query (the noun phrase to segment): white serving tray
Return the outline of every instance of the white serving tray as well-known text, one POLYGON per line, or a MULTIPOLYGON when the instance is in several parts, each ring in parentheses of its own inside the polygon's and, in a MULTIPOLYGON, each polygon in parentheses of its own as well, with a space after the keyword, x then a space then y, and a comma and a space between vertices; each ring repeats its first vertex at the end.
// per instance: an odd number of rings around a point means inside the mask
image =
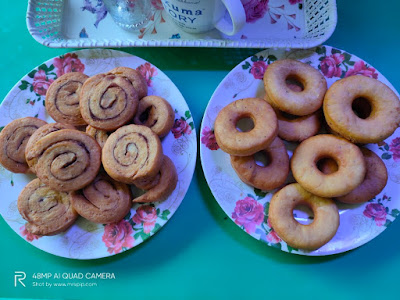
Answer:
POLYGON ((101 0, 30 0, 28 5, 27 18, 27 26, 33 38, 43 45, 54 48, 129 47, 215 47, 238 48, 310 48, 321 44, 329 38, 336 27, 337 19, 336 0, 242 0, 246 10, 247 21, 245 27, 237 34, 233 36, 227 36, 215 30, 202 34, 191 34, 184 32, 173 23, 168 14, 163 8, 160 0, 150 0, 155 8, 155 12, 151 21, 142 31, 132 32, 125 31, 117 26, 105 10, 101 0))

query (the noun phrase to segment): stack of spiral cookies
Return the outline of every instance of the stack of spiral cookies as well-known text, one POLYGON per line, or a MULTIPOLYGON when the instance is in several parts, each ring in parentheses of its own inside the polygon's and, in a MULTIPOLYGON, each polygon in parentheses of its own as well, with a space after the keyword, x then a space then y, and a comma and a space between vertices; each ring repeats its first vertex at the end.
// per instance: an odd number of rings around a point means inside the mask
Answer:
POLYGON ((140 72, 126 67, 118 67, 106 73, 98 74, 91 77, 77 72, 68 73, 61 76, 50 85, 46 95, 46 111, 57 122, 51 123, 32 117, 17 119, 8 124, 0 133, 0 163, 8 170, 15 173, 34 173, 37 177, 24 188, 18 197, 18 209, 23 218, 27 221, 26 229, 36 235, 53 235, 66 230, 75 222, 79 215, 92 222, 106 224, 121 221, 129 211, 133 202, 156 202, 165 200, 176 187, 178 178, 176 169, 171 159, 164 155, 160 139, 167 135, 174 123, 174 112, 169 102, 158 96, 148 96, 147 82, 140 72), (133 199, 132 187, 146 192, 133 199))
POLYGON ((400 102, 395 93, 386 85, 375 79, 358 75, 351 76, 337 81, 328 88, 324 76, 310 65, 291 59, 277 60, 269 65, 264 75, 265 98, 248 98, 235 101, 223 108, 217 116, 214 126, 216 140, 221 149, 230 155, 231 165, 242 181, 256 188, 267 191, 277 189, 270 202, 268 217, 272 227, 280 237, 292 247, 307 250, 319 249, 333 238, 339 226, 339 214, 336 201, 351 204, 367 202, 381 192, 386 185, 388 176, 386 167, 381 158, 364 146, 369 143, 377 143, 392 135, 400 123, 400 102), (300 223, 293 218, 293 210, 300 205, 306 205, 312 210, 314 217, 312 223, 307 225, 300 223), (237 127, 241 119, 251 119, 253 128, 244 132, 237 127), (290 160, 284 144, 296 147, 290 160), (262 152, 267 158, 267 163, 261 165, 256 158, 262 152), (296 182, 290 181, 290 171, 296 182))

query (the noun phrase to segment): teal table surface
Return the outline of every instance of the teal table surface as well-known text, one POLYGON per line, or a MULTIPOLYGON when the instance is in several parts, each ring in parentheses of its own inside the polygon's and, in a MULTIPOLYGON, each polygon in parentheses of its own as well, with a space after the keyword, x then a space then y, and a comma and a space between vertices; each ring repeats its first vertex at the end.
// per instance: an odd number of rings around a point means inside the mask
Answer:
MULTIPOLYGON (((252 238, 230 220, 215 200, 206 183, 199 158, 198 159, 193 179, 187 194, 175 215, 157 234, 139 246, 113 257, 87 261, 71 260, 54 256, 37 249, 21 238, 0 217, 0 298, 101 299, 105 298, 164 299, 281 299, 377 299, 381 298, 398 299, 398 273, 400 269, 400 223, 397 219, 387 230, 370 242, 357 249, 337 255, 322 257, 307 257, 282 252, 252 238), (35 287, 29 284, 34 273, 112 273, 116 278, 94 280, 95 285, 86 287, 35 287), (27 285, 14 287, 14 273, 21 270, 27 274, 27 285)), ((400 47, 400 1, 337 0, 338 21, 335 33, 324 43, 354 54, 368 62, 380 71, 393 85, 396 89, 400 90, 400 65, 398 55, 400 47)), ((192 111, 198 136, 204 110, 214 90, 227 73, 240 62, 261 49, 161 48, 123 48, 123 50, 148 60, 165 72, 179 88, 192 111)), ((30 35, 26 26, 26 15, 27 1, 3 1, 0 22, 1 57, 0 88, 0 99, 4 98, 10 89, 29 71, 48 59, 76 49, 50 49, 36 42, 30 35)))

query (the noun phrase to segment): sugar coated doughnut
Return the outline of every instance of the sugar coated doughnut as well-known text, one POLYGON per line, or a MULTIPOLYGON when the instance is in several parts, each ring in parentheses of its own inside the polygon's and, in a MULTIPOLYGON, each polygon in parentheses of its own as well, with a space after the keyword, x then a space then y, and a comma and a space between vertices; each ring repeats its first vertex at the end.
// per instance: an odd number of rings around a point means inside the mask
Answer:
POLYGON ((38 140, 28 153, 26 159, 33 161, 29 163, 35 165, 36 176, 45 184, 55 190, 60 191, 72 191, 80 189, 89 184, 96 176, 100 168, 101 162, 100 156, 101 154, 101 149, 97 142, 90 136, 78 130, 66 129, 61 129, 50 133, 38 140))
POLYGON ((279 187, 284 183, 289 173, 289 158, 284 144, 280 138, 276 137, 274 141, 262 151, 267 157, 267 164, 263 166, 258 165, 255 160, 254 155, 250 156, 231 156, 231 165, 241 180, 247 184, 262 190, 271 190, 279 187))
POLYGON ((159 172, 160 175, 158 183, 144 194, 138 197, 133 199, 133 202, 145 203, 152 202, 156 202, 165 200, 174 190, 177 184, 178 178, 177 172, 174 164, 169 157, 164 155, 162 165, 159 172))
POLYGON ((118 181, 130 184, 137 180, 145 178, 151 178, 157 175, 161 167, 163 159, 163 152, 161 142, 158 136, 148 127, 140 125, 131 124, 123 126, 111 134, 108 138, 102 150, 102 158, 103 166, 109 176, 118 181))
POLYGON ((174 111, 168 101, 161 97, 157 96, 146 96, 139 101, 138 110, 134 118, 134 123, 138 125, 144 125, 152 129, 159 137, 163 137, 167 135, 173 127, 175 119, 175 115, 174 111))
POLYGON ((269 220, 272 227, 280 237, 289 245, 295 248, 310 250, 315 250, 321 247, 330 241, 336 233, 339 226, 339 215, 337 207, 333 200, 317 196, 303 189, 299 183, 294 183, 286 186, 274 194, 270 202, 269 211, 269 220), (300 205, 306 205, 313 211, 314 218, 311 224, 305 225, 300 223, 293 218, 293 210, 300 205))
POLYGON ((71 72, 62 75, 59 77, 51 84, 46 93, 46 100, 45 102, 46 110, 51 117, 57 122, 69 124, 74 126, 85 125, 86 123, 81 115, 79 106, 80 98, 80 92, 83 84, 89 77, 83 73, 77 72, 71 72))
POLYGON ((80 94, 80 108, 81 114, 86 123, 98 129, 109 131, 114 130, 127 123, 133 118, 136 113, 139 99, 138 94, 130 81, 124 77, 111 74, 98 74, 87 79, 83 85, 80 94))
POLYGON ((400 123, 400 103, 399 99, 393 91, 383 83, 375 79, 359 75, 355 75, 338 80, 332 84, 325 96, 323 107, 325 117, 328 125, 341 136, 355 143, 376 143, 383 140, 393 134, 400 123), (358 116, 353 110, 353 106, 356 100, 364 99, 371 107, 369 116, 358 116))
POLYGON ((327 88, 327 84, 324 76, 316 69, 309 65, 296 60, 287 59, 278 60, 269 65, 264 75, 264 84, 266 93, 273 103, 273 106, 287 113, 299 116, 308 115, 316 111, 321 107, 327 88), (287 84, 288 80, 298 82, 302 85, 302 91, 296 91, 287 84))
POLYGON ((25 173, 30 170, 25 158, 25 151, 27 143, 34 132, 39 128, 48 122, 32 117, 26 117, 24 118, 16 119, 6 125, 0 133, 0 163, 8 170, 15 173, 25 173))
POLYGON ((277 117, 272 107, 265 101, 259 98, 245 98, 233 102, 224 107, 217 116, 214 126, 214 131, 217 143, 221 149, 229 154, 239 156, 246 156, 251 155, 267 147, 274 140, 277 135, 278 130, 277 117), (236 128, 238 121, 246 118, 250 118, 254 124, 254 128, 249 131, 241 132, 236 128))
POLYGON ((103 172, 100 172, 92 182, 82 190, 76 191, 71 193, 71 198, 72 204, 78 214, 90 221, 97 223, 106 224, 121 221, 129 211, 132 205, 131 198, 131 192, 128 185, 115 181, 103 172))
POLYGON ((123 77, 131 82, 131 83, 137 92, 138 94, 139 99, 143 98, 143 97, 147 96, 148 90, 147 82, 146 80, 140 72, 134 69, 127 67, 117 67, 108 72, 108 74, 112 74, 123 77))
POLYGON ((362 152, 358 147, 345 139, 329 134, 321 134, 309 138, 300 143, 294 151, 291 161, 291 168, 294 178, 308 191, 321 197, 337 197, 342 196, 350 192, 358 186, 364 179, 366 172, 366 164, 362 152), (325 158, 332 158, 338 164, 338 171, 331 174, 325 174, 318 169, 318 161, 325 158))
POLYGON ((28 222, 25 227, 28 232, 37 235, 54 235, 64 231, 72 225, 79 216, 71 204, 70 193, 55 191, 44 184, 37 178, 26 185, 19 195, 17 203, 19 212, 24 219, 28 222))

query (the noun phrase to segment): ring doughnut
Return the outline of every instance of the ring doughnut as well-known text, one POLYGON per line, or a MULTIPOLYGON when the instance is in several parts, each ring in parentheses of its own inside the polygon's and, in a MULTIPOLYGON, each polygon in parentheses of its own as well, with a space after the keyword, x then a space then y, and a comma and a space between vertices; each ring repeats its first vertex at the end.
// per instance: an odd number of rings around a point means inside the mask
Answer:
POLYGON ((29 139, 36 130, 48 122, 32 117, 26 117, 24 118, 16 119, 6 125, 0 133, 0 163, 8 170, 14 173, 25 173, 30 170, 25 158, 25 149, 29 139))
POLYGON ((291 168, 293 175, 297 182, 301 184, 304 189, 320 197, 338 197, 347 194, 357 187, 364 179, 366 171, 366 166, 364 158, 360 149, 355 145, 345 139, 329 134, 322 134, 305 139, 294 151, 291 161, 291 168), (318 162, 325 158, 332 158, 338 164, 338 171, 331 174, 325 174, 318 169, 318 162))
MULTIPOLYGON (((30 155, 29 153, 36 143, 43 137, 49 134, 49 133, 57 131, 63 129, 75 129, 75 127, 71 125, 67 124, 59 123, 49 123, 42 126, 35 131, 29 139, 27 145, 26 143, 25 152, 25 157, 29 157, 30 155)), ((35 173, 36 173, 35 168, 36 167, 35 162, 38 162, 34 160, 27 160, 27 163, 31 170, 35 173)))
POLYGON ((93 138, 86 134, 77 130, 63 129, 48 134, 40 139, 30 150, 26 159, 32 161, 28 163, 35 165, 36 176, 45 184, 55 190, 60 191, 72 191, 80 189, 89 184, 96 176, 99 170, 101 163, 100 155, 101 153, 101 148, 93 138))
MULTIPOLYGON (((362 147, 360 149, 363 154, 366 164, 367 170, 363 182, 348 194, 340 197, 334 198, 343 203, 354 204, 367 202, 380 193, 386 185, 388 178, 387 168, 384 163, 379 156, 372 151, 366 148, 362 147)), ((335 162, 331 160, 325 160, 321 166, 321 171, 326 174, 329 174, 337 171, 337 166, 335 162)))
POLYGON ((214 126, 214 131, 217 143, 221 149, 229 154, 237 156, 248 156, 264 149, 274 140, 277 135, 278 130, 277 117, 272 107, 265 101, 259 98, 245 98, 233 102, 224 107, 217 115, 214 126), (246 132, 239 131, 236 127, 239 120, 250 118, 254 124, 254 128, 246 132))
POLYGON ((129 211, 132 205, 131 199, 131 192, 128 185, 115 181, 103 172, 100 172, 93 181, 93 182, 81 190, 77 191, 71 193, 71 200, 73 206, 79 215, 92 222, 103 224, 108 224, 122 220, 129 211))
POLYGON ((393 91, 383 83, 373 78, 358 75, 354 75, 337 81, 330 87, 325 96, 323 107, 324 113, 327 123, 332 130, 341 136, 355 143, 376 143, 383 140, 392 135, 400 123, 400 103, 399 99, 393 91), (352 107, 357 99, 363 99, 368 102, 371 108, 369 116, 360 117, 353 111, 352 107))
POLYGON ((124 78, 131 82, 131 83, 137 92, 138 94, 139 99, 141 99, 146 96, 147 96, 148 90, 147 82, 146 80, 140 72, 134 69, 127 67, 117 67, 108 72, 108 74, 113 74, 124 78))
POLYGON ((25 227, 29 233, 43 236, 54 235, 64 231, 72 225, 79 216, 71 204, 70 193, 55 191, 44 184, 37 178, 27 184, 20 194, 17 201, 18 209, 22 217, 28 222, 25 227))
POLYGON ((327 88, 327 84, 325 78, 320 72, 309 65, 296 60, 287 59, 278 60, 269 65, 264 75, 264 85, 266 93, 273 103, 273 106, 287 113, 299 116, 308 115, 316 111, 321 107, 327 88), (286 82, 292 80, 300 83, 303 87, 301 91, 297 91, 290 87, 286 82))
POLYGON ((158 183, 144 194, 132 200, 135 202, 141 203, 156 202, 165 200, 174 190, 177 184, 178 178, 177 172, 175 166, 169 157, 164 155, 163 158, 163 162, 159 172, 160 175, 158 183))
POLYGON ((101 148, 103 148, 106 141, 109 135, 108 136, 108 132, 103 130, 97 129, 89 125, 88 125, 85 130, 87 134, 93 137, 98 143, 101 148))
POLYGON ((235 171, 241 180, 247 184, 262 190, 272 190, 282 185, 285 181, 289 173, 289 158, 284 144, 280 138, 276 137, 275 139, 266 149, 262 150, 266 155, 269 163, 265 166, 257 165, 254 156, 255 155, 242 157, 238 156, 230 156, 232 166, 235 171))
POLYGON ((80 98, 80 93, 83 83, 90 77, 80 72, 72 72, 70 73, 66 73, 57 78, 49 87, 47 91, 45 104, 46 110, 51 117, 57 122, 69 124, 75 126, 86 125, 86 121, 82 118, 79 106, 80 98))
POLYGON ((130 184, 140 179, 154 177, 159 172, 163 159, 163 152, 161 143, 159 137, 149 128, 145 126, 131 124, 121 127, 109 136, 102 150, 102 158, 103 166, 109 176, 118 181, 130 184))
POLYGON ((293 183, 286 186, 274 194, 270 202, 269 211, 269 220, 272 227, 276 232, 286 243, 295 248, 310 250, 314 250, 321 247, 331 240, 336 233, 339 226, 339 215, 337 207, 333 200, 317 196, 310 193, 303 189, 299 183, 293 183), (307 205, 313 212, 314 216, 313 223, 306 225, 302 224, 295 220, 293 216, 293 210, 300 205, 307 205))
POLYGON ((144 125, 152 129, 160 138, 166 136, 170 131, 174 125, 175 117, 174 111, 171 106, 164 98, 157 96, 146 96, 140 100, 137 113, 134 118, 134 123, 138 125, 144 125))
POLYGON ((123 77, 111 74, 107 75, 103 74, 98 74, 86 80, 82 87, 80 95, 80 109, 83 119, 90 125, 98 129, 109 131, 114 130, 127 123, 132 119, 136 112, 138 104, 138 95, 131 82, 123 77))

